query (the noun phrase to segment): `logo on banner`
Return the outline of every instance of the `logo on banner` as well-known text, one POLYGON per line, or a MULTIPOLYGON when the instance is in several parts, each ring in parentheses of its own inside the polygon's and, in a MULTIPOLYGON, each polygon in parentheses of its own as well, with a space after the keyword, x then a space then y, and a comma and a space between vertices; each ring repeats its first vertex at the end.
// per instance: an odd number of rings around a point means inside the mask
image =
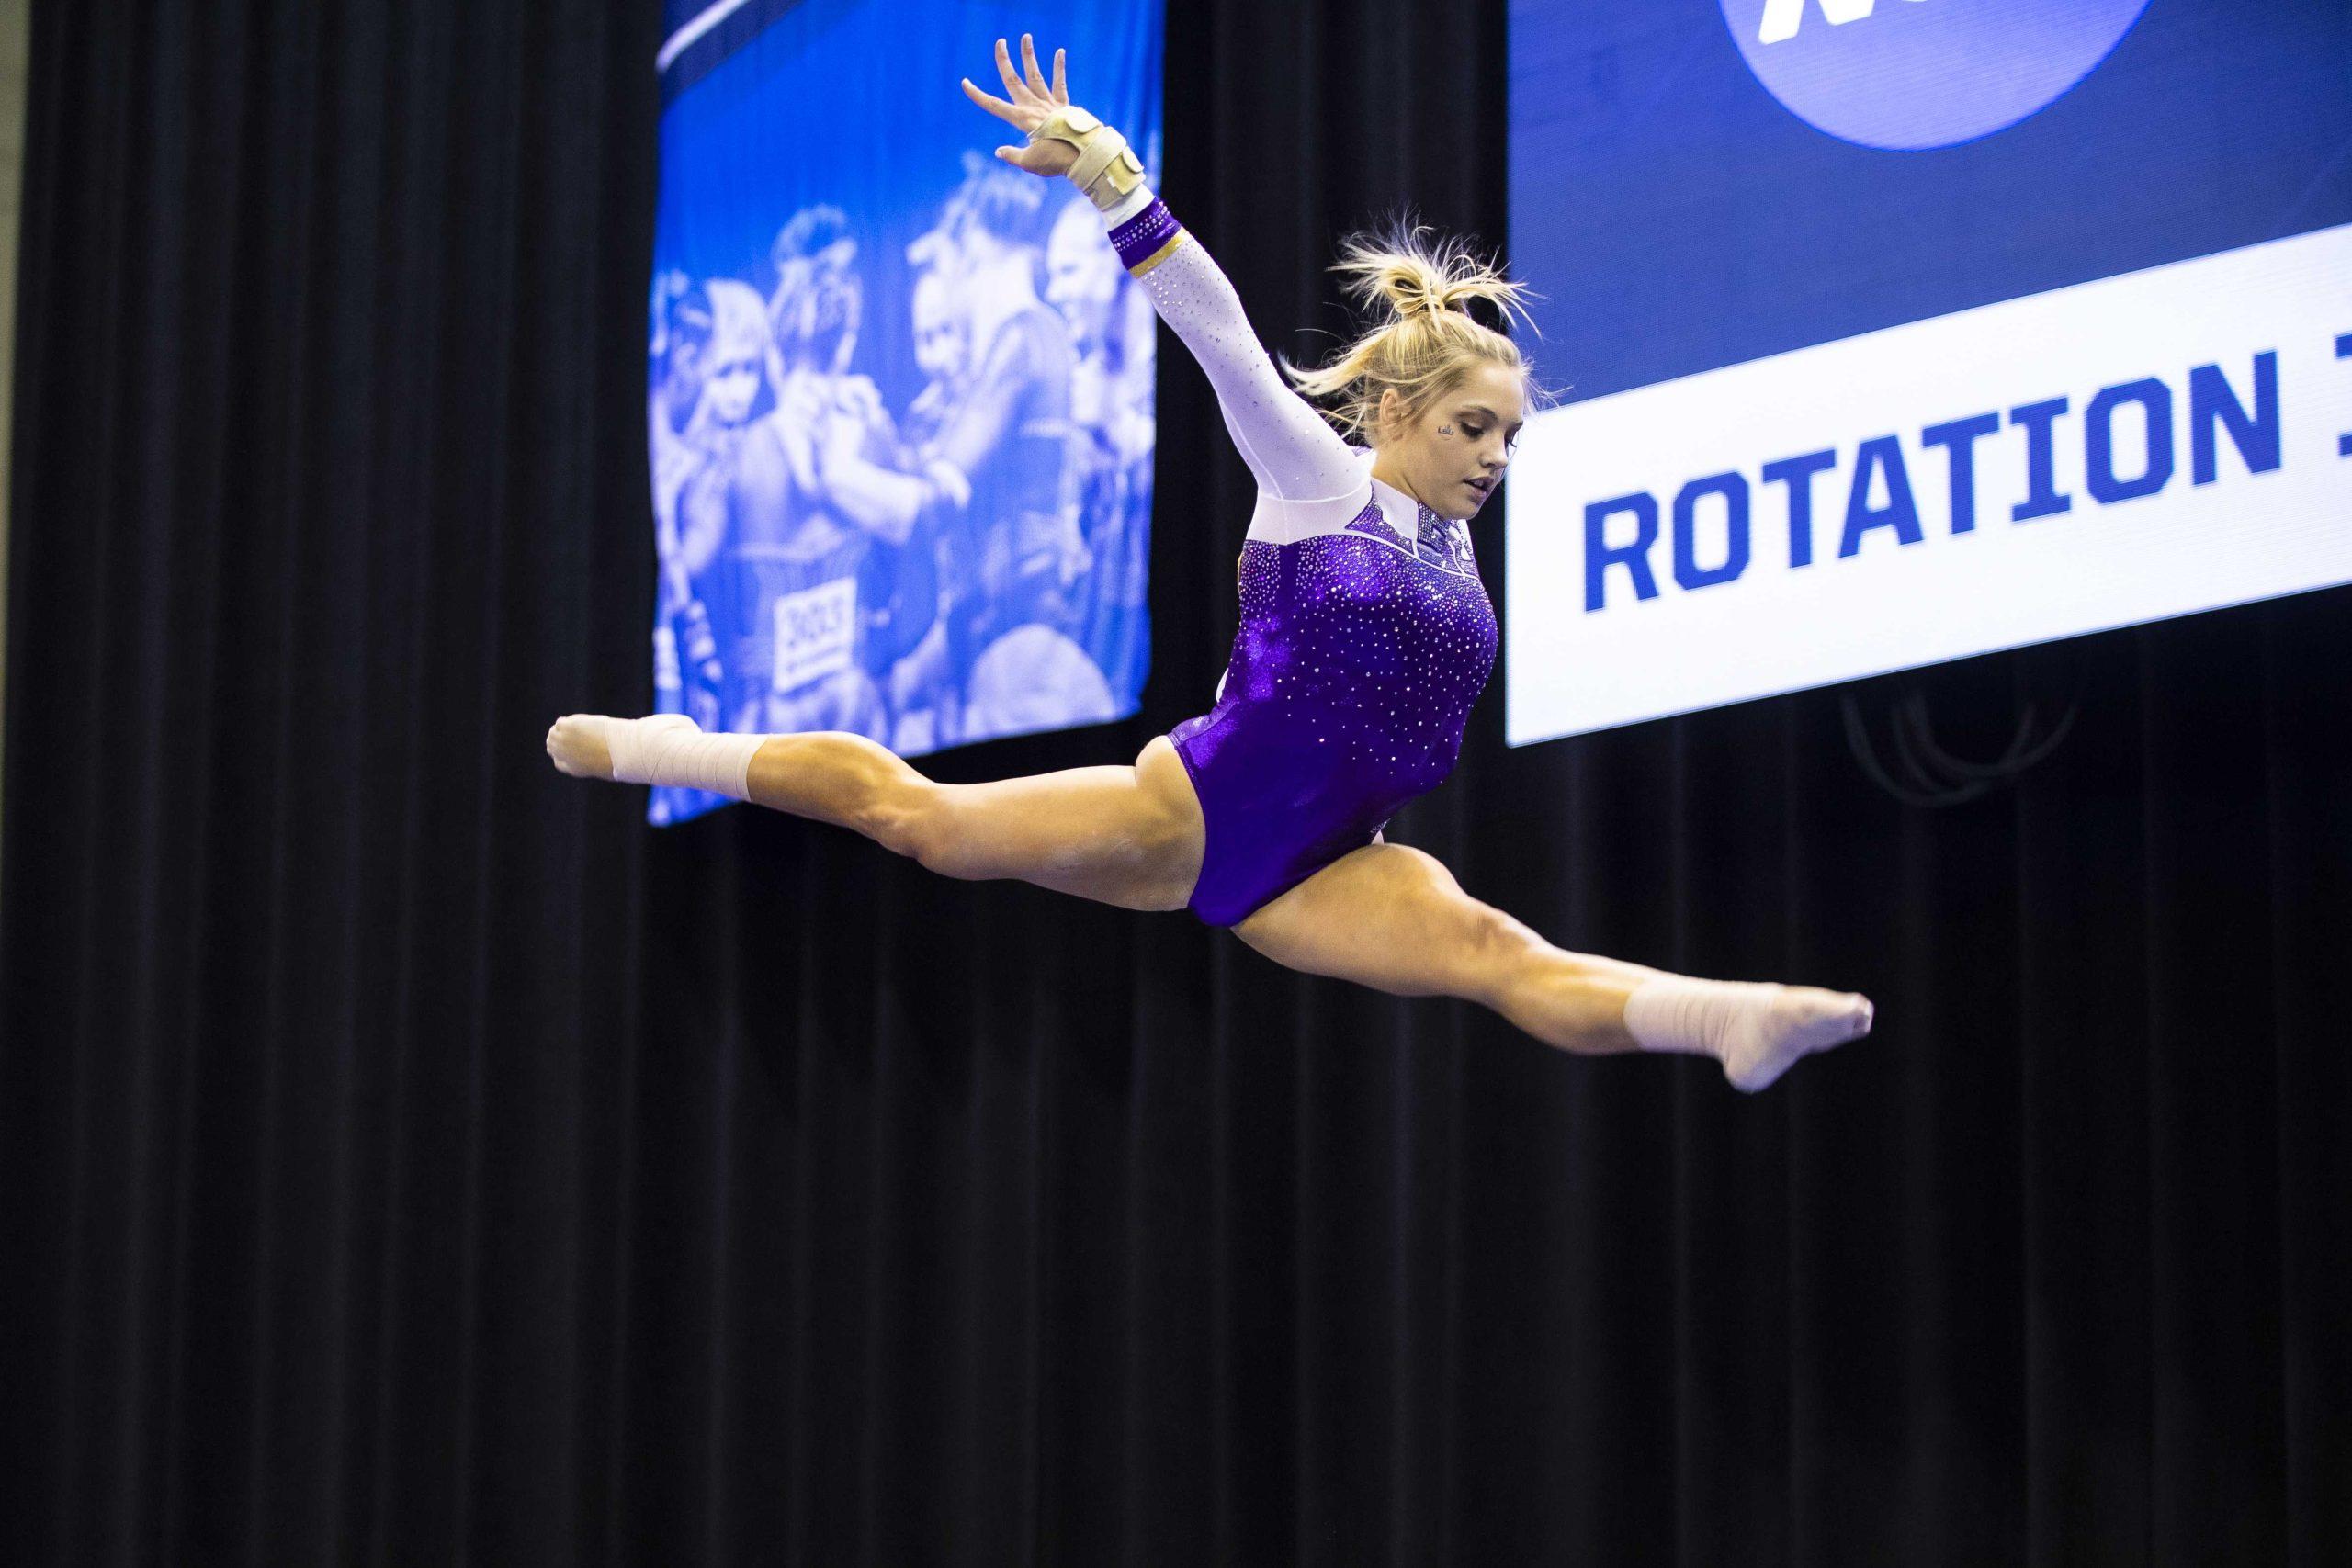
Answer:
POLYGON ((1720 0, 1727 25, 1750 70, 1784 107, 1830 135, 1859 144, 1892 150, 1921 150, 1951 145, 1998 131, 2046 107, 2098 67, 2135 24, 2148 0, 1720 0))

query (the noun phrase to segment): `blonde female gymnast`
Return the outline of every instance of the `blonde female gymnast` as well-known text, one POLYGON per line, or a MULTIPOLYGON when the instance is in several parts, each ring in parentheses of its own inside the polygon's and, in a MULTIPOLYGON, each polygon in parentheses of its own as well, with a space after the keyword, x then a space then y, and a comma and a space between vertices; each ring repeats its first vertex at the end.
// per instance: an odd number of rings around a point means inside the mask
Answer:
MULTIPOLYGON (((1451 996, 1487 1006, 1543 1043, 1580 1055, 1644 1050, 1710 1055, 1736 1089, 1761 1089, 1801 1056, 1868 1033, 1873 1008, 1863 996, 1804 987, 1696 979, 1558 948, 1510 915, 1470 897, 1431 854, 1382 838, 1397 807, 1436 786, 1453 768, 1468 711, 1491 674, 1497 631, 1465 526, 1504 474, 1531 398, 1530 367, 1512 340, 1466 312, 1474 299, 1512 311, 1523 289, 1457 244, 1410 232, 1347 243, 1338 271, 1384 318, 1328 367, 1283 377, 1262 348, 1221 270, 1153 194, 1123 136, 1069 101, 1061 51, 1047 80, 1025 35, 1020 70, 998 40, 1001 99, 964 81, 970 100, 1026 134, 996 155, 1040 177, 1069 177, 1091 199, 1121 259, 1206 374, 1259 494, 1239 561, 1240 625, 1214 708, 1147 743, 1132 766, 1099 766, 963 786, 933 782, 882 746, 853 733, 705 734, 684 716, 560 718, 546 741, 557 767, 573 776, 698 787, 857 831, 936 872, 967 880, 1013 878, 1134 910, 1189 909, 1281 964, 1404 996, 1451 996), (1336 430, 1306 398, 1331 401, 1336 430)), ((1163 514, 1182 511, 1181 487, 1162 485, 1163 514)))

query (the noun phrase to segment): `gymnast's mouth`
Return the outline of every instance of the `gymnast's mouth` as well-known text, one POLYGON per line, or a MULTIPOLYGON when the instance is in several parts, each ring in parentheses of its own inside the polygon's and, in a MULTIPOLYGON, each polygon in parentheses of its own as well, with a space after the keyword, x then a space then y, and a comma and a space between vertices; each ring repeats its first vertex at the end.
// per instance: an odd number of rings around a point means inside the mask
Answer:
POLYGON ((1476 478, 1463 481, 1466 487, 1472 490, 1483 499, 1490 494, 1497 481, 1491 478, 1476 478))

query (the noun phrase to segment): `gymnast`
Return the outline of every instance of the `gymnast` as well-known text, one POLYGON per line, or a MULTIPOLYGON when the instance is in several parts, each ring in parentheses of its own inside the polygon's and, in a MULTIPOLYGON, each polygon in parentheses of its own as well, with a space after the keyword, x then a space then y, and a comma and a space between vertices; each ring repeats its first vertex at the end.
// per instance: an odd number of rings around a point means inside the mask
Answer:
POLYGON ((932 782, 883 746, 854 733, 705 734, 684 715, 560 718, 546 739, 556 767, 571 775, 697 787, 856 831, 937 873, 967 880, 1015 878, 1133 910, 1188 909, 1281 964, 1404 996, 1450 996, 1485 1005, 1544 1043, 1580 1055, 1646 1050, 1710 1055, 1739 1090, 1761 1089, 1803 1055, 1866 1034, 1873 1011, 1865 997, 1804 987, 1696 979, 1558 948, 1510 916, 1467 896, 1434 856, 1383 839, 1389 816, 1448 775, 1496 653, 1496 622, 1473 560, 1467 525, 1501 479, 1528 404, 1531 369, 1514 343, 1460 307, 1481 299, 1510 315, 1524 290, 1455 243, 1430 243, 1419 231, 1348 242, 1340 267, 1352 295, 1385 303, 1385 319, 1323 368, 1278 374, 1225 276, 1155 197, 1122 135, 1069 100, 1063 51, 1048 82, 1026 35, 1018 72, 1001 39, 995 56, 1006 98, 962 83, 971 101, 1027 134, 996 155, 1035 175, 1069 177, 1099 209, 1112 246, 1206 374, 1259 493, 1239 560, 1240 626, 1212 710, 1151 739, 1131 766, 1096 766, 963 786, 932 782), (1338 424, 1369 443, 1351 446, 1306 399, 1336 400, 1338 424))

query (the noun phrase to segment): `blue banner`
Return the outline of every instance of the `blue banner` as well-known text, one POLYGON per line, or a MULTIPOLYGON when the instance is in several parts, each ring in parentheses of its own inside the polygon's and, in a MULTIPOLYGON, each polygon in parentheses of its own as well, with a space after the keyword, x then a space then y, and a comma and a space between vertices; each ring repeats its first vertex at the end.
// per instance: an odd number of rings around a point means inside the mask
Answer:
MULTIPOLYGON (((1148 577, 1154 319, 1081 195, 992 158, 1016 133, 965 99, 960 77, 994 88, 993 40, 1038 26, 1036 10, 946 0, 743 0, 670 17, 650 320, 648 416, 660 570, 653 636, 658 709, 739 733, 849 730, 910 757, 974 740, 1114 720, 1135 713, 1148 664, 1148 577)), ((1124 131, 1157 177, 1162 34, 1159 6, 1096 3, 1059 7, 1039 46, 1068 50, 1072 96, 1124 131)), ((653 790, 650 820, 674 823, 726 802, 699 791, 653 790)))

